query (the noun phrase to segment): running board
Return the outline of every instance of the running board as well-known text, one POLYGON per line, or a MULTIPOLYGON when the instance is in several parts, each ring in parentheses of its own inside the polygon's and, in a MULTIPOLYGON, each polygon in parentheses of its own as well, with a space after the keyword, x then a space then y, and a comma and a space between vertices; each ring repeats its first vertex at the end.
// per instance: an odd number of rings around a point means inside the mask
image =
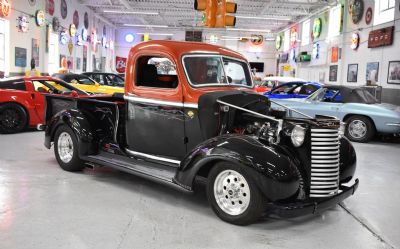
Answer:
POLYGON ((144 161, 131 158, 110 153, 104 152, 100 152, 99 154, 82 157, 82 159, 94 164, 97 165, 110 167, 124 172, 142 177, 150 180, 155 181, 185 192, 192 192, 189 186, 185 187, 178 184, 173 180, 177 170, 177 168, 158 164, 151 163, 144 161))

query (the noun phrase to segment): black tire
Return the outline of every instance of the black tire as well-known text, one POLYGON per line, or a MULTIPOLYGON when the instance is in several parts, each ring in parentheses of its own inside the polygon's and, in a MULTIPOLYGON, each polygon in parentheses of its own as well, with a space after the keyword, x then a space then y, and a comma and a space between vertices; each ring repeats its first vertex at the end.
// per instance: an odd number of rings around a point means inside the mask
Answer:
POLYGON ((7 134, 17 133, 22 131, 27 127, 28 123, 28 115, 26 111, 21 105, 14 103, 7 103, 0 106, 0 133, 7 134))
POLYGON ((346 128, 345 133, 346 137, 355 142, 366 143, 368 142, 374 137, 375 133, 375 127, 372 121, 367 117, 359 115, 355 115, 351 116, 345 120, 346 124, 346 128), (353 127, 357 125, 358 125, 362 127, 362 129, 366 128, 365 132, 357 132, 357 130, 353 127))
POLYGON ((84 170, 85 166, 84 162, 79 158, 78 149, 79 145, 75 134, 69 126, 65 125, 61 125, 57 130, 55 134, 54 143, 54 150, 55 156, 60 166, 63 170, 72 172, 84 170), (69 150, 72 154, 70 158, 67 158, 65 155, 66 153, 62 151, 60 152, 63 148, 59 147, 61 142, 60 139, 66 140, 67 138, 69 146, 64 146, 69 148, 69 150), (69 135, 70 141, 68 139, 69 135))
MULTIPOLYGON (((254 182, 247 169, 243 166, 225 162, 218 162, 211 170, 208 177, 207 190, 207 194, 208 200, 213 210, 219 218, 227 222, 237 225, 248 225, 258 220, 262 215, 265 210, 266 198, 260 191, 254 182), (230 199, 232 195, 228 190, 222 193, 228 201, 227 205, 234 207, 234 205, 230 205, 229 202, 233 204, 236 200, 236 205, 241 205, 245 202, 240 202, 240 196, 248 196, 249 199, 247 208, 240 213, 234 215, 230 214, 223 210, 217 202, 217 198, 214 193, 214 185, 219 185, 215 182, 217 178, 221 179, 218 175, 222 175, 226 172, 233 172, 233 177, 235 177, 237 172, 241 175, 237 181, 241 184, 242 181, 240 177, 244 178, 248 185, 248 189, 238 194, 239 198, 230 199), (245 192, 249 190, 250 194, 245 192)), ((229 185, 228 179, 225 184, 229 185)), ((218 199, 224 201, 222 197, 218 199)), ((224 189, 226 187, 224 182, 224 189)), ((232 180, 232 186, 234 183, 232 180)))

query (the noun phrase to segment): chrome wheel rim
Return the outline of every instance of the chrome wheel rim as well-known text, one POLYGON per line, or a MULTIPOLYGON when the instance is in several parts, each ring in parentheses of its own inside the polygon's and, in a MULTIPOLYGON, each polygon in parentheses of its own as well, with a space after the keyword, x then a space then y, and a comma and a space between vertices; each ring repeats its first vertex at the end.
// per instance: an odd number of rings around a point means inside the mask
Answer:
POLYGON ((367 133, 367 126, 365 122, 360 120, 353 120, 349 125, 349 134, 354 138, 363 138, 367 133))
POLYGON ((246 211, 250 203, 250 189, 245 177, 236 171, 232 170, 224 170, 218 174, 214 182, 214 195, 216 202, 221 209, 221 210, 230 215, 240 215, 246 211))
POLYGON ((73 150, 74 150, 73 146, 73 142, 71 137, 69 133, 65 132, 63 132, 59 135, 57 146, 58 144, 58 153, 60 158, 62 162, 67 163, 69 163, 71 160, 73 156, 73 150))

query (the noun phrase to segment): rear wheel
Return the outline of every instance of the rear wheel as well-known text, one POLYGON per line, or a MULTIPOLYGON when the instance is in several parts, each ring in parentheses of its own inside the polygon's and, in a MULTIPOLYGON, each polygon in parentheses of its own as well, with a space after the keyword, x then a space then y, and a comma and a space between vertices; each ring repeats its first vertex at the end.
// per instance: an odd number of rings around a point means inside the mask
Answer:
POLYGON ((6 103, 8 104, 1 105, 0 108, 0 133, 10 134, 13 133, 17 133, 22 131, 27 127, 28 121, 28 117, 27 113, 23 107, 21 105, 13 103, 6 103))
POLYGON ((352 141, 365 143, 370 141, 373 137, 375 133, 375 129, 374 125, 370 119, 364 116, 355 115, 346 119, 346 136, 352 141))
POLYGON ((77 139, 72 129, 65 125, 61 125, 57 130, 55 135, 54 144, 54 150, 56 158, 61 168, 67 171, 78 171, 83 170, 85 166, 83 161, 79 158, 78 151, 78 144, 77 139))
POLYGON ((209 174, 207 188, 207 194, 210 205, 218 217, 227 222, 238 225, 247 225, 259 219, 263 212, 265 207, 265 198, 255 184, 245 167, 234 165, 226 162, 222 162, 215 165, 211 170, 209 174))

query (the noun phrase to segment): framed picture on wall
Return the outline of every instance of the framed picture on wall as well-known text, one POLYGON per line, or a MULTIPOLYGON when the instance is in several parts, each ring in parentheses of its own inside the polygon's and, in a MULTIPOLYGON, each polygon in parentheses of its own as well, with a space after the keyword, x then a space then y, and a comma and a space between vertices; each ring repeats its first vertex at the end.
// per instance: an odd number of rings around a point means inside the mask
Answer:
POLYGON ((388 70, 388 74, 387 83, 392 84, 400 84, 400 61, 390 61, 389 63, 388 70))
POLYGON ((347 78, 347 82, 357 82, 358 68, 358 64, 350 64, 348 65, 347 78))
POLYGON ((337 81, 338 65, 331 65, 329 69, 329 81, 331 82, 335 82, 337 81))
POLYGON ((34 58, 35 62, 35 66, 38 67, 39 67, 39 40, 33 38, 32 41, 32 47, 31 54, 33 60, 34 58))
POLYGON ((27 63, 27 49, 25 48, 15 47, 15 66, 18 67, 26 67, 27 63))
POLYGON ((379 62, 368 62, 366 66, 366 81, 367 85, 371 85, 372 83, 376 83, 378 80, 379 66, 379 62))

